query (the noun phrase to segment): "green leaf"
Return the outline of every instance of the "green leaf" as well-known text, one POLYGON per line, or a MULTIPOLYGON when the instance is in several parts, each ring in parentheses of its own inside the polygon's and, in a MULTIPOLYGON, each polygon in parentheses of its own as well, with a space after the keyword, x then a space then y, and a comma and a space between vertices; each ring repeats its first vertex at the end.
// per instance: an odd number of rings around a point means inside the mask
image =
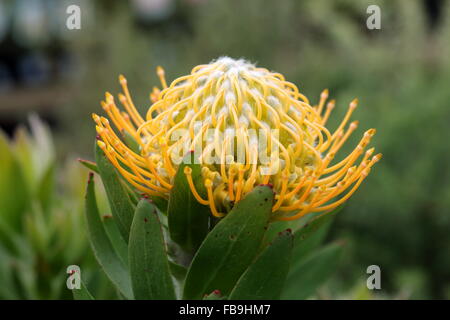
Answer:
POLYGON ((300 229, 294 233, 294 248, 293 255, 295 263, 297 263, 302 259, 303 259, 322 243, 336 214, 341 210, 339 208, 330 213, 323 214, 313 218, 300 229))
POLYGON ((172 276, 180 282, 183 282, 186 276, 187 272, 187 268, 181 265, 171 261, 169 261, 169 265, 172 276))
POLYGON ((150 195, 148 196, 157 207, 159 211, 165 214, 167 214, 168 204, 168 200, 161 197, 150 195))
POLYGON ((222 219, 218 223, 208 235, 198 250, 188 271, 185 283, 184 294, 184 299, 202 299, 204 295, 219 289, 224 295, 228 295, 236 282, 252 261, 262 240, 271 212, 274 197, 272 189, 267 186, 258 186, 242 200, 238 202, 232 210, 222 219))
POLYGON ((271 243, 277 238, 279 233, 287 229, 293 229, 292 226, 292 221, 270 221, 267 229, 264 235, 263 241, 262 241, 261 245, 260 250, 263 250, 271 243))
POLYGON ((339 258, 343 250, 343 244, 335 243, 324 247, 311 255, 306 259, 297 264, 292 265, 285 284, 281 299, 286 300, 300 300, 305 299, 312 295, 320 285, 322 285, 338 266, 339 258))
POLYGON ((133 206, 134 209, 140 199, 140 197, 138 197, 138 195, 133 189, 131 185, 126 181, 122 179, 120 181, 124 190, 128 193, 129 198, 133 206))
POLYGON ((293 236, 290 229, 281 232, 275 240, 265 248, 265 250, 259 255, 254 263, 252 263, 241 277, 234 288, 229 297, 230 300, 272 300, 279 299, 289 270, 293 245, 293 236))
POLYGON ((127 269, 115 251, 106 233, 100 218, 96 202, 94 184, 93 174, 90 174, 90 176, 87 187, 86 198, 86 217, 88 229, 88 235, 95 256, 97 260, 102 267, 106 274, 123 295, 128 299, 132 299, 133 296, 131 287, 131 283, 127 269))
POLYGON ((209 207, 201 204, 196 200, 191 191, 184 171, 185 167, 192 168, 192 178, 197 191, 202 198, 206 198, 206 190, 203 183, 200 164, 194 164, 194 154, 189 152, 181 163, 175 176, 173 187, 170 192, 168 208, 168 224, 171 239, 187 252, 194 253, 206 236, 208 232, 210 212, 209 207))
POLYGON ((133 205, 128 192, 124 188, 120 179, 116 172, 116 170, 106 157, 100 147, 96 144, 95 154, 97 166, 105 188, 112 214, 125 241, 128 242, 129 234, 135 209, 133 205))
POLYGON ((78 159, 79 162, 84 166, 90 170, 98 174, 99 173, 98 168, 96 163, 88 160, 82 159, 78 159))
MULTIPOLYGON (((316 226, 307 232, 312 234, 315 230, 324 229, 319 232, 321 236, 317 235, 317 239, 312 244, 318 244, 322 241, 325 236, 328 229, 330 223, 332 222, 327 219, 339 212, 343 206, 341 206, 329 213, 325 214, 315 213, 311 213, 302 218, 296 220, 288 221, 279 220, 271 221, 263 239, 262 248, 263 248, 269 243, 270 243, 277 237, 278 233, 283 231, 287 229, 291 229, 294 234, 301 234, 305 231, 297 232, 303 229, 309 224, 316 220, 322 220, 323 217, 327 216, 321 224, 316 226)), ((274 217, 270 218, 273 219, 274 217)))
MULTIPOLYGON (((169 266, 172 277, 174 281, 174 288, 176 292, 177 297, 181 296, 182 291, 187 272, 187 268, 171 260, 169 260, 169 266)), ((170 258, 170 253, 168 253, 168 254, 170 258)))
POLYGON ((146 299, 159 300, 168 299, 172 300, 176 299, 175 291, 171 277, 162 228, 158 216, 157 208, 147 200, 143 199, 138 204, 131 229, 129 245, 129 255, 130 269, 133 291, 136 299, 146 299))
POLYGON ((95 300, 94 298, 88 290, 83 281, 81 281, 80 289, 72 289, 72 292, 74 300, 95 300))
POLYGON ((123 139, 125 143, 131 150, 137 154, 140 154, 140 147, 136 140, 135 139, 128 131, 124 130, 121 131, 121 132, 123 139))
POLYGON ((102 219, 105 230, 108 236, 115 251, 121 259, 124 265, 128 265, 128 245, 123 239, 114 220, 114 218, 110 215, 103 215, 102 219))

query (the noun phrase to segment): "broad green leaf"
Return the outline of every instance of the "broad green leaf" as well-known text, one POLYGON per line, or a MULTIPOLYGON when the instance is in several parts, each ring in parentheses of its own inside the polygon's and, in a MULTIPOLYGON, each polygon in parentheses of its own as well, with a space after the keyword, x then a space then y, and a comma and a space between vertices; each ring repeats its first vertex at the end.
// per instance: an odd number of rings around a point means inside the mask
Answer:
POLYGON ((184 292, 184 299, 202 299, 204 295, 219 289, 224 295, 228 295, 238 279, 247 268, 254 258, 261 243, 271 212, 274 197, 272 189, 267 186, 258 186, 242 200, 238 202, 235 206, 214 228, 207 236, 194 257, 186 278, 184 292))
POLYGON ((256 261, 252 263, 241 277, 234 288, 229 297, 230 300, 272 300, 279 299, 289 270, 293 245, 293 236, 290 229, 281 232, 275 240, 265 248, 265 250, 257 257, 256 261))
POLYGON ((133 296, 131 287, 131 283, 127 269, 115 251, 106 233, 100 218, 95 197, 94 180, 92 173, 90 176, 87 187, 86 198, 86 210, 85 210, 88 229, 88 235, 95 256, 97 260, 102 267, 106 274, 124 296, 130 300, 133 296))
POLYGON ((117 225, 114 220, 114 217, 110 215, 103 215, 102 219, 105 230, 108 236, 115 251, 121 259, 124 265, 128 265, 128 246, 121 235, 118 229, 117 225))
POLYGON ((279 233, 287 229, 291 229, 292 231, 292 221, 270 221, 269 224, 264 236, 263 240, 261 244, 260 250, 264 250, 268 244, 272 242, 277 238, 279 233))
POLYGON ((153 300, 176 299, 175 292, 170 272, 162 228, 158 216, 157 208, 147 200, 143 199, 138 204, 131 228, 129 243, 129 260, 133 291, 136 299, 149 299, 153 300))
POLYGON ((123 139, 125 143, 131 150, 137 154, 140 154, 140 147, 136 140, 135 139, 128 131, 124 130, 121 131, 121 132, 123 139))
POLYGON ((187 268, 181 265, 171 261, 169 261, 169 265, 172 276, 176 279, 181 282, 183 282, 186 276, 187 272, 187 268))
POLYGON ((112 214, 125 241, 128 242, 130 229, 135 209, 130 198, 129 193, 125 190, 119 177, 116 172, 116 170, 106 157, 100 147, 96 144, 95 153, 97 166, 105 188, 112 214))
POLYGON ((343 250, 343 244, 335 243, 324 247, 310 255, 303 261, 297 264, 292 265, 285 283, 285 286, 282 294, 281 299, 286 300, 301 300, 310 297, 320 285, 322 285, 335 270, 338 266, 339 258, 343 250))
MULTIPOLYGON (((321 242, 326 235, 333 216, 340 211, 343 206, 341 206, 331 212, 326 214, 314 213, 307 215, 303 218, 291 221, 271 221, 263 239, 262 248, 274 240, 279 232, 290 228, 296 236, 296 243, 300 237, 310 243, 304 248, 308 247, 312 249, 321 243, 321 242), (308 225, 312 225, 309 228, 308 225)), ((295 248, 299 246, 298 245, 293 247, 295 248)), ((295 253, 294 256, 298 256, 295 253)))
POLYGON ((159 211, 165 214, 167 214, 168 204, 168 200, 161 197, 150 195, 149 197, 152 201, 158 208, 159 211))
POLYGON ((192 172, 192 178, 197 191, 202 198, 206 198, 206 191, 203 182, 200 164, 195 164, 193 152, 189 152, 181 163, 175 176, 173 187, 170 192, 168 208, 168 224, 171 239, 179 245, 185 250, 192 253, 198 248, 208 232, 210 212, 209 207, 201 204, 196 200, 189 187, 186 176, 184 172, 185 167, 191 168, 192 172))
POLYGON ((121 181, 122 185, 122 186, 127 192, 129 196, 129 198, 133 206, 133 208, 135 208, 140 199, 139 195, 136 193, 128 182, 122 179, 121 181))
POLYGON ((88 290, 83 281, 81 281, 80 288, 81 289, 72 289, 72 292, 74 300, 95 300, 94 298, 88 290))
MULTIPOLYGON (((184 282, 186 277, 187 272, 187 268, 171 260, 169 260, 169 266, 172 277, 174 281, 174 288, 176 292, 177 297, 180 297, 182 294, 182 290, 184 286, 184 282)), ((168 254, 170 257, 170 251, 169 249, 168 254)))

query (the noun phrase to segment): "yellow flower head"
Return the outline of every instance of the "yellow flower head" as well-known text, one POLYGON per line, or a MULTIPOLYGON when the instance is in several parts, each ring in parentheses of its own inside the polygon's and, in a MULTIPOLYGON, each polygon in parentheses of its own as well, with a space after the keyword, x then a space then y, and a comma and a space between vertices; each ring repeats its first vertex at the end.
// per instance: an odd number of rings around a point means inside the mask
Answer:
POLYGON ((348 122, 358 103, 356 99, 352 101, 340 125, 331 133, 325 125, 336 102, 332 100, 327 103, 328 91, 324 90, 317 105, 312 107, 309 101, 295 85, 285 80, 284 76, 253 65, 245 61, 223 57, 209 64, 196 66, 189 75, 178 78, 168 86, 162 68, 158 67, 157 72, 162 84, 162 90, 154 88, 150 96, 152 104, 144 119, 136 110, 127 87, 127 82, 123 75, 119 77, 124 93, 117 96, 126 112, 119 110, 112 95, 107 93, 102 105, 117 130, 113 129, 106 118, 93 115, 100 139, 98 143, 110 161, 130 184, 143 193, 167 198, 176 172, 181 160, 187 152, 194 152, 201 165, 203 182, 208 193, 203 199, 192 180, 190 167, 186 166, 184 171, 193 194, 200 203, 210 206, 212 213, 219 218, 256 186, 262 184, 271 185, 276 195, 272 210, 274 219, 281 220, 291 220, 299 218, 310 212, 323 212, 331 210, 343 203, 353 194, 370 172, 372 166, 381 158, 381 154, 373 156, 374 148, 365 150, 375 132, 375 128, 366 131, 352 152, 338 162, 332 163, 336 154, 357 127, 358 121, 348 122), (137 142, 138 148, 132 148, 120 138, 118 132, 127 134, 137 142))

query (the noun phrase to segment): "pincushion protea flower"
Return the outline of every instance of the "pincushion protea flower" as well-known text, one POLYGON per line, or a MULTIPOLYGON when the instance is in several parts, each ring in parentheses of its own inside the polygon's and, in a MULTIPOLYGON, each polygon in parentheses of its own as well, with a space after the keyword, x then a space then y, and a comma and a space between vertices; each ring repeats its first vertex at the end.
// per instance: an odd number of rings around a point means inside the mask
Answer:
POLYGON ((358 126, 358 121, 348 123, 358 103, 356 99, 352 101, 342 121, 334 131, 327 130, 326 123, 335 105, 335 100, 328 101, 328 91, 324 90, 317 105, 311 106, 309 101, 295 85, 285 80, 284 76, 253 65, 245 61, 223 57, 209 64, 196 66, 189 75, 178 78, 168 85, 161 67, 156 68, 163 90, 154 88, 150 96, 152 104, 144 118, 138 112, 132 100, 125 78, 121 75, 119 80, 124 92, 117 97, 127 112, 119 110, 112 95, 107 93, 102 105, 118 132, 116 132, 106 118, 93 114, 99 138, 98 144, 107 157, 125 179, 138 190, 148 195, 168 197, 179 164, 185 153, 191 151, 196 153, 201 164, 203 181, 207 191, 207 197, 202 198, 192 180, 190 167, 185 167, 184 171, 193 194, 199 203, 210 206, 213 216, 221 217, 258 184, 271 184, 276 195, 272 210, 274 220, 293 220, 312 212, 327 212, 345 202, 357 189, 369 173, 373 165, 381 158, 381 154, 373 156, 374 148, 365 150, 375 132, 375 128, 366 131, 356 147, 341 161, 333 163, 334 157, 358 126), (120 138, 119 132, 129 134, 139 146, 133 149, 120 138))

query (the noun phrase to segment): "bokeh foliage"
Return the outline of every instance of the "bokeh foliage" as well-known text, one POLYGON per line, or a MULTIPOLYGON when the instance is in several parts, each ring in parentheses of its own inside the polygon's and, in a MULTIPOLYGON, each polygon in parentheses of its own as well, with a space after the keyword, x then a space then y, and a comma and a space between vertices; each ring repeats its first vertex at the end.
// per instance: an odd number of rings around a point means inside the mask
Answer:
MULTIPOLYGON (((0 299, 64 299, 71 298, 72 292, 66 288, 67 268, 71 265, 80 265, 83 278, 92 279, 92 289, 101 297, 106 298, 114 295, 114 291, 107 283, 104 277, 97 269, 84 232, 83 208, 85 179, 88 172, 72 159, 61 165, 56 163, 52 137, 48 128, 35 116, 31 116, 29 121, 31 132, 24 127, 19 128, 11 141, 4 133, 0 131, 0 299)), ((100 200, 105 198, 104 193, 100 193, 100 200)))

